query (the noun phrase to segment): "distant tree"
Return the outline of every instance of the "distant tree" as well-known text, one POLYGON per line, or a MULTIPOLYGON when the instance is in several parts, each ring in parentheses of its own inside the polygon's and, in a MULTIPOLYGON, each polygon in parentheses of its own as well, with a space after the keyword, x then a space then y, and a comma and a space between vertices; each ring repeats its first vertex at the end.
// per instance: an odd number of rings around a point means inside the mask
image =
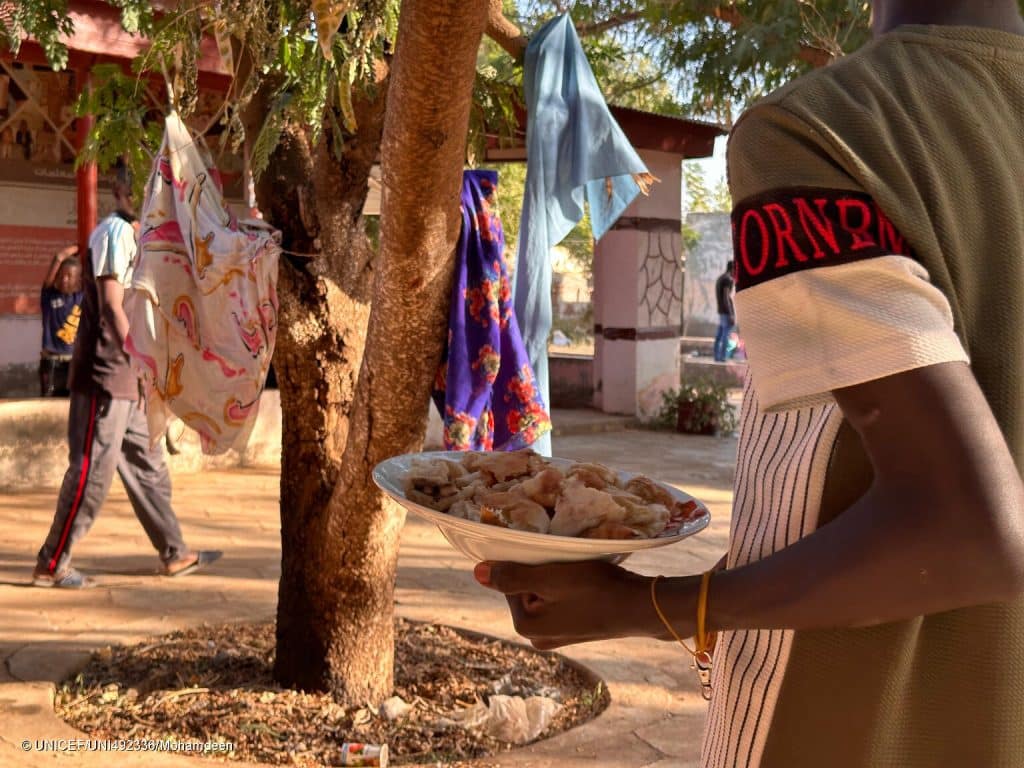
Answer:
POLYGON ((710 213, 731 211, 732 205, 727 183, 724 179, 718 179, 710 187, 705 167, 701 162, 693 161, 683 162, 683 172, 685 188, 684 208, 687 212, 710 213))
MULTIPOLYGON (((578 30, 592 48, 619 49, 619 60, 640 53, 652 64, 643 75, 649 82, 664 85, 671 93, 671 102, 685 104, 691 113, 712 116, 728 121, 733 110, 809 68, 822 65, 860 46, 868 37, 869 6, 864 0, 734 0, 578 0, 570 8, 578 30)), ((539 17, 556 12, 564 3, 547 0, 524 0, 520 6, 525 16, 539 17)))
MULTIPOLYGON (((637 54, 647 57, 654 70, 635 67, 633 76, 669 86, 673 101, 688 105, 690 114, 712 116, 728 124, 735 110, 814 67, 820 67, 862 46, 869 38, 870 3, 865 0, 575 0, 519 0, 520 16, 540 19, 569 9, 586 44, 592 50, 618 51, 618 66, 637 54)), ((1023 12, 1024 0, 1018 0, 1023 12)))

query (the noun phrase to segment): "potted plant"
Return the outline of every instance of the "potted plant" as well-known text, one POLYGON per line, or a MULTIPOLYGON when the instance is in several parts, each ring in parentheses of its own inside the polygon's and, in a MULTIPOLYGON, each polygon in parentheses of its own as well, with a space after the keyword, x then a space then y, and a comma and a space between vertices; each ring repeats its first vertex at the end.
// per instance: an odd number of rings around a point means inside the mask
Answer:
POLYGON ((737 424, 737 419, 734 409, 729 403, 729 391, 726 386, 704 377, 684 382, 680 388, 666 391, 662 396, 662 405, 656 420, 659 425, 683 433, 703 435, 728 435, 735 431, 737 424))

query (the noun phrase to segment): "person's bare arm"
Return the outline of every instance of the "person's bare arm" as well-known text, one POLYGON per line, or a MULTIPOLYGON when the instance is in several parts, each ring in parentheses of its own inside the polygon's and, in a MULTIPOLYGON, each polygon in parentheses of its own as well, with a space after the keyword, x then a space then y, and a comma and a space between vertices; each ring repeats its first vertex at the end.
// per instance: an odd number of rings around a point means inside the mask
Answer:
POLYGON ((62 264, 69 258, 77 254, 77 246, 72 245, 66 247, 54 255, 47 273, 43 281, 43 288, 53 288, 59 271, 62 264))
MULTIPOLYGON (((797 543, 754 564, 717 573, 710 582, 709 629, 810 628, 869 625, 973 605, 1007 601, 1024 594, 1024 485, 993 415, 967 365, 950 362, 906 372, 835 392, 836 401, 860 435, 874 467, 876 481, 866 495, 833 521, 797 543)), ((665 630, 649 606, 649 582, 618 568, 596 564, 528 567, 506 564, 489 564, 477 570, 478 579, 513 597, 510 602, 518 630, 542 648, 606 637, 637 635, 666 638, 665 630)), ((680 633, 693 634, 698 578, 665 579, 658 587, 659 602, 680 633)))
POLYGON ((868 493, 829 525, 764 561, 718 575, 714 580, 711 620, 717 628, 804 628, 869 625, 967 606, 1011 600, 1024 592, 1024 486, 999 427, 967 364, 951 363, 923 368, 834 392, 843 413, 860 435, 874 469, 875 481, 868 493))
POLYGON ((124 295, 124 288, 117 278, 112 276, 97 277, 97 290, 99 301, 100 316, 105 319, 114 331, 119 343, 123 347, 129 332, 129 322, 123 307, 124 295))

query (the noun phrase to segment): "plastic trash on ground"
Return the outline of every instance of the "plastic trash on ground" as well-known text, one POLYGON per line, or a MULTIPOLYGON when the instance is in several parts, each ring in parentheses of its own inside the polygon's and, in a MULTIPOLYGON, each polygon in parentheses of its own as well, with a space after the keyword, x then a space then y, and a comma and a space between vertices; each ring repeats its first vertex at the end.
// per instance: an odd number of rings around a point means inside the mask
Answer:
POLYGON ((440 724, 471 729, 479 728, 495 739, 503 742, 520 745, 535 740, 546 730, 563 706, 550 697, 536 696, 525 698, 518 696, 492 695, 486 705, 480 702, 463 710, 450 713, 449 717, 442 720, 440 724))

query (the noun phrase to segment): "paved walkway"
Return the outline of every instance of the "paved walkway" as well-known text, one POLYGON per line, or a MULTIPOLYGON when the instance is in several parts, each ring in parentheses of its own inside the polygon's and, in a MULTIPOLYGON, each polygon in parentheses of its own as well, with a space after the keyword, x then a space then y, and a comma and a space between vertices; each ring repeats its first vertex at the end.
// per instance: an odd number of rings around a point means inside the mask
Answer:
MULTIPOLYGON (((79 668, 91 650, 112 643, 131 643, 148 636, 203 622, 264 620, 273 618, 279 569, 278 472, 270 468, 175 476, 175 504, 191 547, 224 548, 226 557, 208 571, 178 581, 155 576, 156 561, 118 483, 97 525, 76 551, 76 565, 100 578, 101 587, 86 594, 26 588, 35 553, 51 519, 54 490, 0 496, 0 606, 0 766, 68 765, 107 768, 113 755, 102 753, 25 753, 20 746, 23 740, 82 737, 52 714, 52 684, 79 668)), ((596 721, 548 741, 487 761, 502 768, 687 768, 696 764, 705 709, 685 653, 675 645, 638 641, 611 641, 572 648, 566 654, 590 666, 607 681, 614 704, 596 721)), ((555 437, 555 454, 641 471, 688 489, 709 503, 715 518, 710 529, 692 540, 632 557, 628 566, 646 574, 696 572, 713 564, 726 548, 735 441, 636 431, 555 437)), ((432 526, 410 516, 403 534, 397 590, 397 613, 410 618, 447 623, 514 639, 503 598, 474 584, 469 563, 448 546, 432 526)), ((195 767, 194 758, 124 753, 113 759, 117 766, 195 767)))

